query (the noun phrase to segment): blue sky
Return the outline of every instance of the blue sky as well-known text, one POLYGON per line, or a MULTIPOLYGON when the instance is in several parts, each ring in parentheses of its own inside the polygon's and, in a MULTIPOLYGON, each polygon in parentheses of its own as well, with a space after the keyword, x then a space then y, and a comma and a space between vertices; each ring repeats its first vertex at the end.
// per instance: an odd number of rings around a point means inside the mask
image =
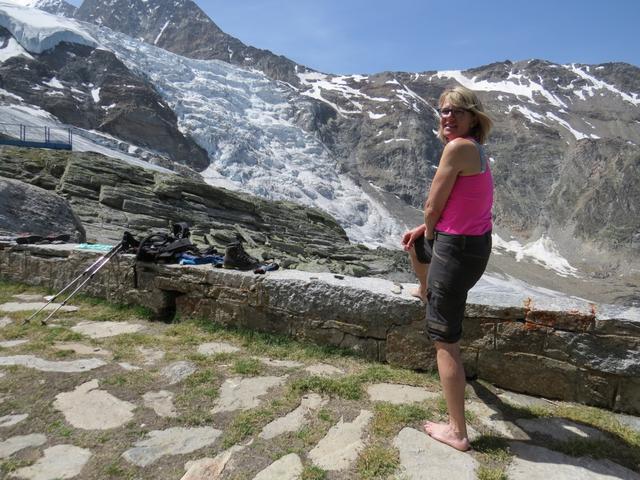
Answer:
POLYGON ((470 68, 508 59, 513 61, 538 58, 560 63, 599 63, 623 61, 640 67, 640 0, 488 0, 484 1, 372 0, 194 0, 222 30, 255 47, 268 49, 314 69, 329 73, 373 73, 387 70, 416 72, 420 71, 470 68))

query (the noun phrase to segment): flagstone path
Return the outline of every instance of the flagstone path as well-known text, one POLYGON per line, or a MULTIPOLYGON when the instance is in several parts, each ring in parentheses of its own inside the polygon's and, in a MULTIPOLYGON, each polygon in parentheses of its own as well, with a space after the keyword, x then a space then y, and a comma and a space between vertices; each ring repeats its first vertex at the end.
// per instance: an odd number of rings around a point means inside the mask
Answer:
MULTIPOLYGON (((434 478, 476 479, 483 468, 496 468, 492 461, 487 462, 483 441, 503 444, 502 477, 510 480, 617 479, 640 480, 640 465, 630 460, 624 465, 605 459, 569 455, 553 449, 577 442, 632 450, 633 443, 621 443, 621 436, 571 419, 523 412, 554 407, 560 403, 499 390, 487 396, 488 387, 468 388, 469 435, 475 450, 459 452, 431 439, 421 430, 421 410, 442 421, 442 394, 431 376, 405 372, 394 380, 362 381, 359 398, 323 389, 347 386, 374 365, 366 361, 337 355, 281 358, 282 350, 273 357, 227 332, 219 335, 192 328, 182 339, 173 326, 132 317, 122 321, 88 321, 86 306, 73 306, 60 313, 54 330, 37 324, 19 325, 27 312, 44 306, 42 295, 27 293, 15 295, 0 306, 5 315, 0 318, 0 477, 32 480, 79 479, 97 480, 121 478, 148 480, 272 480, 389 478, 411 480, 434 478), (396 459, 385 476, 365 477, 360 469, 373 460, 363 461, 371 448, 384 450, 396 459), (408 378, 406 385, 397 379, 408 378)), ((606 414, 617 420, 617 429, 640 446, 640 418, 629 415, 606 414)))

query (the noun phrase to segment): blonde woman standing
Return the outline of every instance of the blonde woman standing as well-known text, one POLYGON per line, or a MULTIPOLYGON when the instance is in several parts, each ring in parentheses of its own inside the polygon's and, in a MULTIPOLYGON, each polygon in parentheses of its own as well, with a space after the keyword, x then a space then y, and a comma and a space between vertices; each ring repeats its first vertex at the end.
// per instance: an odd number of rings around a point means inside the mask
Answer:
POLYGON ((448 423, 425 422, 424 426, 426 433, 435 439, 462 451, 470 449, 464 414, 464 393, 466 382, 460 350, 460 342, 467 294, 480 278, 485 270, 491 250, 493 183, 488 160, 482 146, 491 130, 492 123, 475 93, 463 87, 456 87, 443 92, 439 100, 440 124, 438 134, 445 146, 425 204, 425 223, 405 233, 402 239, 403 248, 408 251, 420 283, 414 294, 425 301, 427 330, 435 344, 438 369, 449 416, 448 423))

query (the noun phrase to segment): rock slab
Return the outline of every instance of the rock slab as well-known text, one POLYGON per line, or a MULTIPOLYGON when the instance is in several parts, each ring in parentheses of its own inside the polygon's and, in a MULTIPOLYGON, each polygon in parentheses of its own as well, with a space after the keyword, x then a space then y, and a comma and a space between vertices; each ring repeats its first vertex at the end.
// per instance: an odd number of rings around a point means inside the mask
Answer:
POLYGON ((0 443, 0 458, 6 458, 19 451, 25 448, 43 445, 47 440, 45 435, 41 434, 31 434, 27 435, 22 435, 11 437, 0 443))
POLYGON ((587 457, 572 457, 542 447, 512 442, 510 445, 511 451, 515 456, 506 471, 509 480, 573 480, 577 479, 602 480, 624 479, 629 480, 640 480, 640 475, 608 460, 597 460, 587 457))
POLYGON ((12 415, 7 415, 0 417, 0 427, 7 427, 15 425, 20 422, 24 420, 28 417, 28 414, 16 414, 12 415))
POLYGON ((92 454, 90 450, 85 449, 71 445, 58 445, 45 449, 44 456, 31 466, 22 468, 16 471, 13 475, 14 477, 32 480, 48 480, 69 479, 75 477, 80 474, 83 468, 90 458, 92 454))
POLYGON ((266 439, 270 439, 287 432, 293 432, 298 430, 306 422, 308 414, 312 411, 316 410, 327 402, 319 395, 313 393, 303 396, 301 403, 298 407, 285 416, 274 420, 265 426, 259 435, 260 438, 266 439))
POLYGON ((299 480, 303 472, 303 466, 300 458, 295 452, 282 457, 268 467, 258 473, 253 480, 299 480))
POLYGON ((186 474, 179 480, 215 480, 219 479, 231 457, 236 453, 244 449, 245 445, 236 445, 220 453, 214 458, 210 458, 206 457, 195 461, 186 462, 185 466, 186 474))
POLYGON ((220 390, 220 395, 215 407, 212 409, 212 413, 222 412, 253 408, 259 405, 261 401, 260 397, 264 395, 272 388, 281 385, 286 380, 287 376, 278 377, 276 376, 265 376, 248 378, 235 377, 225 380, 220 390))
POLYGON ((177 384, 187 378, 191 375, 196 372, 196 366, 192 363, 188 361, 179 361, 171 364, 163 368, 160 373, 168 381, 169 385, 177 384))
POLYGON ((429 478, 436 478, 463 480, 476 480, 475 470, 479 464, 467 453, 461 452, 434 440, 424 433, 414 429, 406 427, 395 438, 393 444, 400 452, 401 473, 400 478, 406 478, 410 480, 421 480, 429 478))
POLYGON ((520 419, 516 420, 517 425, 528 433, 536 433, 551 436, 554 440, 563 441, 561 442, 579 439, 587 439, 604 440, 605 438, 602 432, 594 428, 576 423, 566 419, 558 418, 539 418, 535 419, 520 419))
POLYGON ((87 321, 85 322, 81 322, 71 328, 72 331, 88 336, 95 339, 105 338, 122 334, 139 332, 145 328, 143 325, 124 322, 115 322, 111 321, 97 322, 87 321))
POLYGON ((174 418, 178 416, 177 412, 173 403, 173 393, 165 390, 154 392, 148 392, 143 395, 143 398, 145 406, 153 409, 158 416, 165 417, 174 418))
POLYGON ((380 383, 368 386, 367 390, 370 400, 374 401, 387 402, 398 405, 403 404, 415 403, 431 399, 435 399, 441 396, 434 392, 428 392, 425 388, 406 385, 386 383, 380 383))
POLYGON ((104 361, 94 358, 69 361, 50 361, 38 358, 32 355, 15 355, 17 356, 0 357, 0 366, 14 365, 18 365, 36 369, 42 371, 50 372, 73 373, 82 372, 92 370, 100 367, 106 365, 104 361))
POLYGON ((25 303, 19 302, 8 302, 0 305, 0 312, 4 312, 9 313, 13 312, 36 311, 43 308, 43 312, 47 311, 51 311, 59 307, 58 312, 74 312, 78 310, 79 307, 67 305, 60 307, 61 304, 55 303, 51 303, 47 305, 47 302, 29 302, 25 303))
POLYGON ((199 345, 197 350, 199 354, 208 355, 214 355, 224 353, 233 353, 237 352, 241 350, 240 348, 225 342, 210 342, 199 345))
POLYGON ((135 405, 129 402, 121 400, 103 390, 98 390, 98 379, 79 385, 74 391, 57 394, 53 407, 62 412, 69 423, 75 427, 87 430, 104 430, 118 427, 125 424, 133 418, 133 412, 135 405))
POLYGON ((122 455, 127 461, 141 467, 144 467, 167 455, 172 455, 187 454, 209 445, 213 444, 222 433, 222 431, 209 427, 188 428, 178 427, 174 427, 166 430, 149 432, 148 437, 136 443, 134 448, 125 451, 122 455))
POLYGON ((309 453, 308 457, 315 465, 325 470, 332 471, 342 470, 347 468, 356 460, 359 453, 364 447, 364 443, 361 438, 366 428, 373 416, 371 411, 361 410, 357 418, 352 422, 346 423, 341 419, 336 425, 331 428, 327 434, 309 453))

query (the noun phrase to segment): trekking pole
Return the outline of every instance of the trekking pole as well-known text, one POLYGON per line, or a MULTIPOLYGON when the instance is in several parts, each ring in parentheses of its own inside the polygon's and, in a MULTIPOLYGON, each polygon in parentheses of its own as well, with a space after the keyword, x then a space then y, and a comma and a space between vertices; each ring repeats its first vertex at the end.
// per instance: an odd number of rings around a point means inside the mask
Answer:
POLYGON ((106 257, 112 254, 120 244, 116 244, 110 251, 106 253, 89 266, 79 275, 68 284, 64 288, 51 298, 49 300, 47 303, 25 320, 23 321, 23 325, 28 323, 42 311, 45 309, 61 295, 84 276, 87 274, 95 267, 106 257))
POLYGON ((42 325, 46 325, 47 321, 59 310, 64 306, 65 306, 70 299, 87 283, 92 279, 95 274, 119 252, 122 248, 122 243, 118 243, 112 250, 109 255, 105 255, 101 260, 102 260, 86 279, 77 286, 67 297, 64 301, 60 304, 44 319, 41 322, 42 325))
POLYGON ((104 256, 100 259, 101 261, 85 280, 78 285, 67 297, 64 301, 60 304, 44 319, 40 322, 44 325, 46 325, 46 322, 72 298, 82 287, 92 279, 95 274, 119 252, 122 248, 122 242, 115 246, 109 254, 104 256))

